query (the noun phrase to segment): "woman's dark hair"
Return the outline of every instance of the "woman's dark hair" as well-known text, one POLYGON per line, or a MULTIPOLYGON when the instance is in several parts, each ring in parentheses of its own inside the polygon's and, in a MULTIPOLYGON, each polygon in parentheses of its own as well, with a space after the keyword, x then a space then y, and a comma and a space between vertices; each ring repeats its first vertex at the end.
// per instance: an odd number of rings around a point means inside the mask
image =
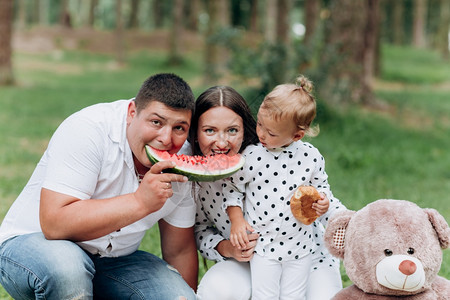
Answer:
POLYGON ((201 115, 213 107, 218 107, 223 106, 230 109, 242 118, 244 127, 244 135, 243 142, 239 150, 241 153, 249 144, 255 144, 259 141, 256 132, 256 122, 251 112, 250 108, 243 97, 235 90, 228 86, 213 86, 205 91, 197 98, 196 102, 195 111, 190 128, 189 141, 191 143, 194 155, 202 155, 202 154, 197 141, 197 137, 198 121, 201 115))

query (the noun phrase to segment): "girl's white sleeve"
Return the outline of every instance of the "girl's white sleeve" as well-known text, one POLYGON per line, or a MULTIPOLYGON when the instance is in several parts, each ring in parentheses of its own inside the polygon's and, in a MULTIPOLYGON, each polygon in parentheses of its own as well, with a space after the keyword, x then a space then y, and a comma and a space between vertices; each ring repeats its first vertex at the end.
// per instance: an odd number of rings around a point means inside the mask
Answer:
POLYGON ((330 202, 329 208, 327 212, 317 219, 326 227, 328 223, 328 219, 330 218, 332 214, 339 210, 346 209, 346 207, 342 204, 338 198, 334 197, 328 182, 328 176, 325 170, 325 160, 323 156, 318 152, 319 157, 313 175, 311 179, 311 185, 315 187, 318 191, 326 195, 330 202))
POLYGON ((229 206, 238 206, 243 210, 243 203, 245 196, 245 189, 246 185, 245 174, 245 169, 242 169, 237 172, 224 181, 223 188, 223 197, 222 208, 225 212, 229 206))

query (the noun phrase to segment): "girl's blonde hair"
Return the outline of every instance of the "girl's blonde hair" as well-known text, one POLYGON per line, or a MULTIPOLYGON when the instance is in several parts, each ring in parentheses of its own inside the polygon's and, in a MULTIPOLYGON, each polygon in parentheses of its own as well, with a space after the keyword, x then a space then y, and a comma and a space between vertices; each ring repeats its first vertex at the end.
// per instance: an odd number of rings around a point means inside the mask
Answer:
POLYGON ((316 114, 316 102, 314 96, 312 95, 313 85, 311 81, 302 75, 296 78, 295 83, 282 84, 275 87, 264 99, 260 107, 272 114, 271 117, 276 121, 287 118, 292 120, 298 128, 305 131, 305 135, 313 137, 319 133, 319 126, 311 126, 316 114))

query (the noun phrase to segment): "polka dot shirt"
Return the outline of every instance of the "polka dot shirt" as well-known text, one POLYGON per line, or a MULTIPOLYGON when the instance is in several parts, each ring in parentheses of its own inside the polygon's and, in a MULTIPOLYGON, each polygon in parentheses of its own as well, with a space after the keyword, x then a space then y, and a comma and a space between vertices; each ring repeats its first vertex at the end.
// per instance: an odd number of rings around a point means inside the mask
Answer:
POLYGON ((222 208, 224 213, 228 206, 243 206, 245 197, 245 217, 249 223, 260 235, 255 251, 260 255, 280 261, 299 259, 314 252, 320 244, 315 241, 314 225, 305 225, 295 219, 290 209, 290 200, 296 188, 301 185, 312 185, 320 192, 325 193, 330 201, 330 210, 319 220, 326 226, 329 215, 340 208, 339 201, 334 198, 328 183, 328 176, 325 171, 325 162, 323 157, 317 149, 309 143, 299 141, 293 143, 287 147, 273 150, 269 150, 260 144, 249 146, 242 152, 246 159, 246 163, 242 169, 230 177, 230 182, 223 184, 223 191, 222 208))

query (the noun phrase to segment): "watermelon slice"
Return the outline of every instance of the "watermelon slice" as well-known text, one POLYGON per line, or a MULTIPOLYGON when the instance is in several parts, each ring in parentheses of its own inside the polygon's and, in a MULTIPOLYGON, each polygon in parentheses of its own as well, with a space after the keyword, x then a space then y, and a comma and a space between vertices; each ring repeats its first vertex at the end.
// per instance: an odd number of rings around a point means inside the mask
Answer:
POLYGON ((244 157, 238 154, 231 156, 224 154, 218 154, 211 156, 199 156, 197 155, 193 156, 181 154, 182 155, 175 154, 171 154, 166 151, 158 150, 146 145, 145 148, 148 158, 152 164, 162 161, 175 161, 176 167, 164 171, 180 174, 187 176, 190 181, 213 181, 228 177, 237 171, 243 166, 245 161, 244 157))

